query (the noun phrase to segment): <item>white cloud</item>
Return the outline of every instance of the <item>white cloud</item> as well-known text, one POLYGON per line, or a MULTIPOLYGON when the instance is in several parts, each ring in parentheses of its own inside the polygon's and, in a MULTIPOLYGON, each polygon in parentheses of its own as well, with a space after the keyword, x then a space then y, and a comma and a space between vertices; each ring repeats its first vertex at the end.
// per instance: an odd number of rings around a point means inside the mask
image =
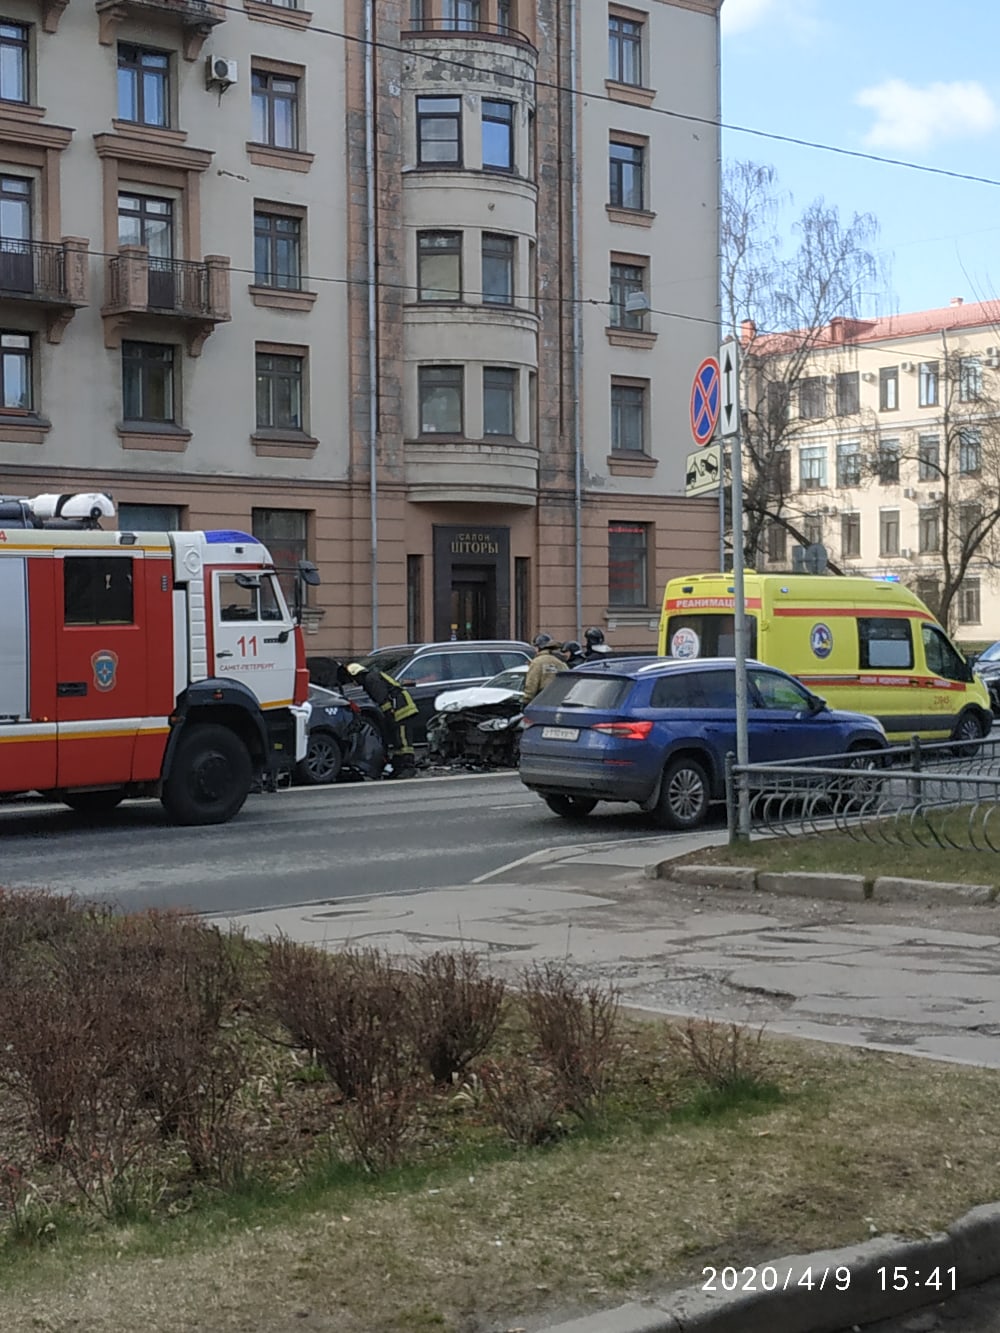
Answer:
POLYGON ((774 13, 777 7, 777 0, 724 0, 722 11, 723 29, 727 35, 748 29, 755 26, 774 13))
POLYGON ((945 140, 984 134, 1000 124, 1000 108, 985 88, 977 82, 933 83, 919 88, 899 79, 891 79, 861 91, 855 97, 856 104, 875 111, 876 119, 863 141, 870 147, 903 150, 923 149, 945 140))

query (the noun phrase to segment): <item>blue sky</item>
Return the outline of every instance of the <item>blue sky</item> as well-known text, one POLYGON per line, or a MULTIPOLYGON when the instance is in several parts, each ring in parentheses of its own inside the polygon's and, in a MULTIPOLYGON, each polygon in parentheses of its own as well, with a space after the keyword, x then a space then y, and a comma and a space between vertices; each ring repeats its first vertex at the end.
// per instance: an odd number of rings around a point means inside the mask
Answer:
MULTIPOLYGON (((723 0, 723 122, 1000 181, 1000 6, 993 0, 783 0, 723 0)), ((880 248, 889 266, 890 295, 862 314, 884 314, 944 306, 959 295, 969 301, 1000 298, 1000 187, 967 182, 875 162, 868 162, 726 130, 722 138, 725 157, 774 165, 780 187, 793 198, 784 214, 783 237, 802 208, 818 196, 837 206, 843 220, 856 212, 872 212, 880 223, 880 248)))

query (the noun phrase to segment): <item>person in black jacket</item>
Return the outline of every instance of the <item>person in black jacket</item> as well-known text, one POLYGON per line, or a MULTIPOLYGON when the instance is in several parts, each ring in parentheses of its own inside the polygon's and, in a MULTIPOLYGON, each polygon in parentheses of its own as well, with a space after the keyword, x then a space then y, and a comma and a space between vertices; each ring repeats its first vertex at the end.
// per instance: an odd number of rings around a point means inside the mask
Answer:
POLYGON ((362 689, 381 711, 389 741, 390 766, 384 775, 396 778, 413 776, 416 771, 414 749, 408 738, 405 725, 406 720, 417 714, 418 710, 409 692, 388 673, 354 662, 338 668, 338 678, 342 684, 354 683, 362 689))

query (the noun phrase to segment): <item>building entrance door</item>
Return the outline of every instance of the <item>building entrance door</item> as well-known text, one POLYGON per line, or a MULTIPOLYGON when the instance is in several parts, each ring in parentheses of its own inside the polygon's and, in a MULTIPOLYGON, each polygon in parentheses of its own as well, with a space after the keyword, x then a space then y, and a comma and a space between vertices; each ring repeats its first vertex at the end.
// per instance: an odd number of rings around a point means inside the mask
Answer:
POLYGON ((458 640, 488 639, 497 637, 496 620, 496 569, 491 566, 452 566, 451 604, 451 622, 458 640))

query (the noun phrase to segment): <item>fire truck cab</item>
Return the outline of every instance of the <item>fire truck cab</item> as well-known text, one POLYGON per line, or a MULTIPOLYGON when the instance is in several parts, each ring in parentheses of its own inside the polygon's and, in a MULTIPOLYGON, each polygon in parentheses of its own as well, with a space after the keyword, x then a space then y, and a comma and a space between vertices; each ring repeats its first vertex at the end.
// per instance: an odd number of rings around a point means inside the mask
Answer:
MULTIPOLYGON (((271 788, 278 770, 305 757, 308 718, 308 675, 301 631, 285 602, 269 553, 257 539, 237 531, 136 533, 102 530, 98 525, 116 512, 108 495, 94 494, 0 499, 0 794, 38 791, 91 816, 111 809, 125 798, 158 796, 175 823, 220 824, 238 813, 255 782, 271 788)), ((305 580, 317 581, 307 566, 305 580)))

